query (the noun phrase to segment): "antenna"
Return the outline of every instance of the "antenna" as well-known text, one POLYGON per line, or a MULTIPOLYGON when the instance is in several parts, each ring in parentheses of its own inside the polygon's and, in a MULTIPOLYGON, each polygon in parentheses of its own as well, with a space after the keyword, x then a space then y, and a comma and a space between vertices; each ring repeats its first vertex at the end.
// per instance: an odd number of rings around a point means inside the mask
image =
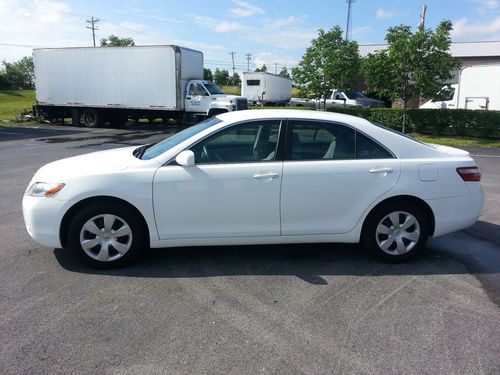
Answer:
POLYGON ((352 3, 356 2, 354 1, 356 0, 346 0, 348 6, 347 23, 345 35, 345 40, 348 41, 351 39, 352 27, 352 3))

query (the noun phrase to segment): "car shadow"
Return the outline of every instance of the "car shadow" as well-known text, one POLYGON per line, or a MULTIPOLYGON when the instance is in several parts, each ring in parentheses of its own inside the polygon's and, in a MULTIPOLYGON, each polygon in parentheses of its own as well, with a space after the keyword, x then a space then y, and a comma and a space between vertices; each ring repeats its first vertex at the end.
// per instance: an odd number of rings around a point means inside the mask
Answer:
POLYGON ((42 137, 46 138, 64 135, 69 135, 81 133, 82 132, 78 130, 58 129, 56 127, 53 129, 49 129, 39 128, 35 126, 25 126, 21 127, 0 127, 0 141, 13 141, 20 140, 33 139, 42 137))
MULTIPOLYGON (((388 263, 382 262, 363 250, 360 246, 351 244, 296 244, 292 245, 197 247, 155 249, 148 249, 144 257, 137 263, 125 268, 106 270, 95 270, 82 265, 77 256, 70 252, 62 249, 54 249, 54 255, 61 266, 69 271, 82 273, 151 278, 180 278, 230 276, 246 276, 293 275, 309 283, 319 285, 328 284, 324 276, 344 275, 367 276, 400 275, 431 275, 468 274, 468 270, 463 264, 454 260, 444 251, 427 249, 414 259, 404 263, 388 263)), ((486 271, 500 273, 500 262, 494 267, 486 271)))

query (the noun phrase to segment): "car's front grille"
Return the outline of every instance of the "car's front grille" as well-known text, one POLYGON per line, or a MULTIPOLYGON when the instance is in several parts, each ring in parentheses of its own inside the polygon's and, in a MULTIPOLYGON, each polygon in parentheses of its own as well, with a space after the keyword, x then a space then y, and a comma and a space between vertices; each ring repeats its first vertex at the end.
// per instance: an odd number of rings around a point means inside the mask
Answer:
POLYGON ((236 109, 239 110, 244 110, 248 109, 248 102, 246 98, 241 98, 236 100, 236 109))

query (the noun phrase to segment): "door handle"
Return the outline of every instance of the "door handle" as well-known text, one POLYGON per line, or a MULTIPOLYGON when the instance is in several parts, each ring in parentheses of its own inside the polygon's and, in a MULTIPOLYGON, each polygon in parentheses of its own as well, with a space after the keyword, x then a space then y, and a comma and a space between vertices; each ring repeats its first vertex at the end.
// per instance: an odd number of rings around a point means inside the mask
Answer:
POLYGON ((256 179, 272 179, 280 177, 278 173, 268 172, 270 173, 259 173, 254 175, 253 178, 256 179))
POLYGON ((373 168, 369 170, 369 173, 391 173, 393 172, 393 168, 389 168, 388 167, 384 168, 373 168))

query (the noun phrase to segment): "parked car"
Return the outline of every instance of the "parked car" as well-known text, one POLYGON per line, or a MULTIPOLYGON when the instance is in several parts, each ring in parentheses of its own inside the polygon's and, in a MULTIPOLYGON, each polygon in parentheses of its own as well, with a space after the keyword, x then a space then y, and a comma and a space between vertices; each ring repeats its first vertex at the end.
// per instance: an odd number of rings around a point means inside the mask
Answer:
POLYGON ((381 108, 385 106, 383 101, 376 99, 369 98, 360 92, 355 91, 346 93, 341 91, 331 90, 326 96, 326 101, 324 98, 311 100, 312 99, 292 98, 288 105, 297 107, 304 106, 302 107, 312 106, 317 109, 326 109, 339 107, 342 108, 351 108, 355 107, 368 108, 381 108))
POLYGON ((429 236, 439 236, 468 227, 476 222, 484 202, 479 169, 467 152, 459 149, 422 143, 389 129, 360 118, 336 113, 288 110, 251 110, 221 114, 171 136, 156 144, 107 150, 55 161, 38 170, 29 184, 23 199, 23 213, 28 233, 42 245, 75 251, 90 265, 96 267, 120 266, 131 261, 150 247, 331 242, 361 243, 369 250, 390 261, 408 259, 422 250, 429 236))

